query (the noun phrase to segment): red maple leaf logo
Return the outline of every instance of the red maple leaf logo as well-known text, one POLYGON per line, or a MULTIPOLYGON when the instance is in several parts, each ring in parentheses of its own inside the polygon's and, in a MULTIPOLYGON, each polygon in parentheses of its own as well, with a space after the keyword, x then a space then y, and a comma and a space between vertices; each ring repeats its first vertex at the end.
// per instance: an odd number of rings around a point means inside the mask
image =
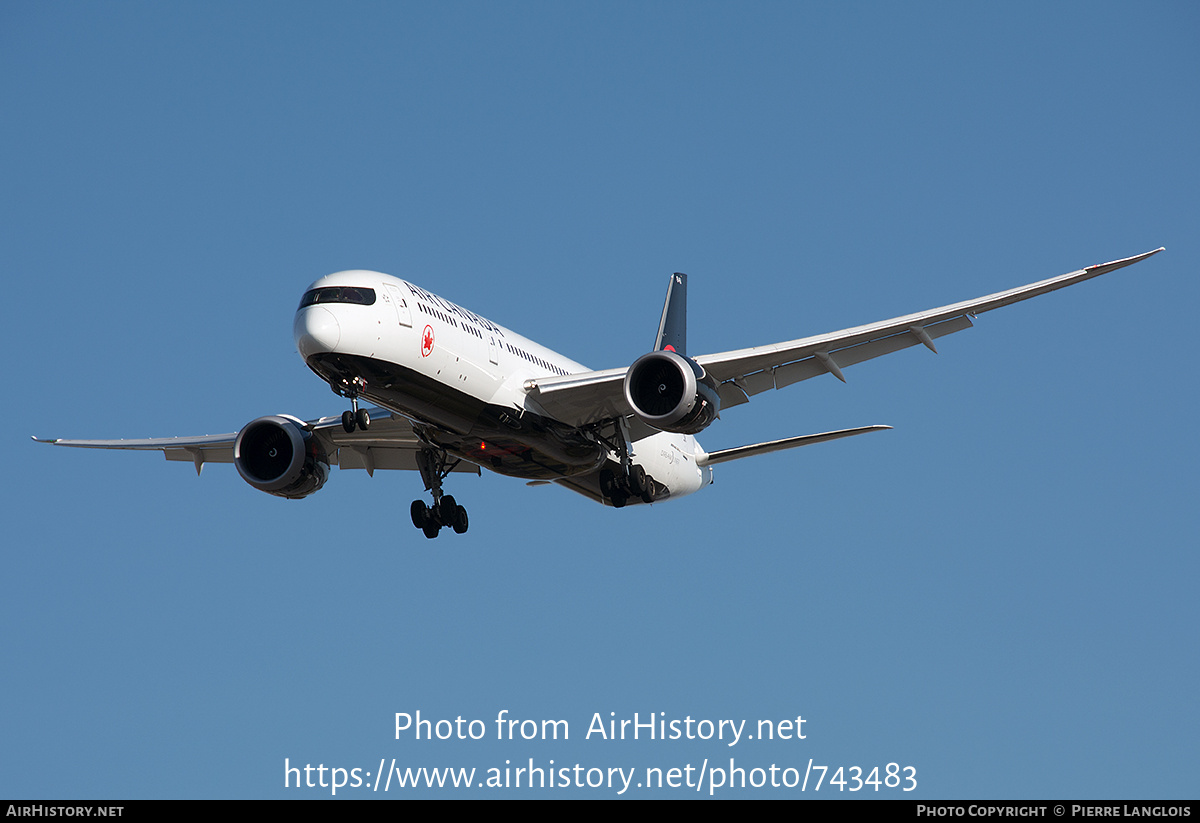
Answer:
POLYGON ((426 325, 423 332, 422 341, 422 347, 421 352, 423 357, 427 357, 432 352, 434 345, 434 335, 431 326, 426 325))

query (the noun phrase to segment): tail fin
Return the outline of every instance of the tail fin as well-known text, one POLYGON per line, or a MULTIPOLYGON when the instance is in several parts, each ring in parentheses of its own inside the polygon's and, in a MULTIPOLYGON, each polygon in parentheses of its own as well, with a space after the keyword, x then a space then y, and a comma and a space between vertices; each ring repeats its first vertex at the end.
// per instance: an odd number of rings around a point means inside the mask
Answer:
POLYGON ((669 284, 654 350, 671 350, 686 358, 686 315, 687 275, 682 273, 674 273, 669 284))

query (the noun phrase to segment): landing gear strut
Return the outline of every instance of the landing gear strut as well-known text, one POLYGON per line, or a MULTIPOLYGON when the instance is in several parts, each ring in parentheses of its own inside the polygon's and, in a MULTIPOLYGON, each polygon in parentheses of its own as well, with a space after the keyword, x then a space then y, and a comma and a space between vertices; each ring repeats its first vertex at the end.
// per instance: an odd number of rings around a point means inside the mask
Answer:
POLYGON ((356 428, 365 431, 370 427, 370 417, 366 409, 360 409, 358 405, 359 391, 365 387, 365 381, 360 378, 355 378, 351 380, 343 380, 340 387, 331 387, 337 393, 350 399, 352 408, 342 413, 342 425, 345 432, 350 433, 354 432, 356 428))
POLYGON ((416 461, 427 490, 431 491, 435 502, 429 507, 421 500, 413 500, 410 509, 411 518, 415 527, 423 531, 426 537, 431 539, 437 537, 442 527, 449 527, 459 534, 467 532, 469 523, 466 508, 457 504, 453 496, 443 494, 442 481, 460 461, 456 459, 452 463, 446 452, 440 449, 426 448, 416 454, 416 461))
POLYGON ((616 473, 610 469, 603 469, 599 475, 599 483, 601 494, 610 501, 614 508, 623 508, 631 497, 637 497, 647 504, 653 502, 653 482, 648 476, 643 466, 632 462, 628 442, 622 421, 618 419, 614 424, 614 436, 611 440, 601 435, 597 435, 598 439, 616 453, 620 459, 620 472, 616 473))

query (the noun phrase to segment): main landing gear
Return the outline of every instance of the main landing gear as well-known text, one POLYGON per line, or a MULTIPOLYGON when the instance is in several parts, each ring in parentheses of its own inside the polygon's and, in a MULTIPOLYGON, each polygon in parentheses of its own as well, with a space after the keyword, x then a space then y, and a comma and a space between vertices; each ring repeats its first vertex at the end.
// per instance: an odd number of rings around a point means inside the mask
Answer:
POLYGON ((366 431, 370 425, 370 416, 366 409, 360 409, 358 405, 358 398, 359 390, 365 386, 365 382, 360 377, 350 381, 343 380, 343 387, 333 387, 335 392, 350 399, 352 408, 342 413, 342 426, 346 433, 353 433, 357 428, 366 431))
POLYGON ((638 497, 645 503, 650 504, 653 500, 650 480, 642 466, 637 464, 632 464, 627 475, 617 477, 611 469, 603 469, 599 475, 599 482, 601 494, 610 500, 614 508, 623 508, 631 497, 638 497))
POLYGON ((646 504, 652 503, 654 498, 654 482, 647 474, 643 466, 632 462, 628 438, 628 433, 623 420, 619 418, 611 422, 614 431, 611 437, 605 435, 602 429, 596 432, 596 439, 615 453, 619 460, 619 467, 617 471, 607 468, 600 471, 598 478, 601 495, 608 500, 614 508, 623 508, 631 498, 639 498, 646 504))
POLYGON ((443 527, 451 528, 458 534, 466 533, 469 525, 467 511, 463 506, 457 504, 453 496, 443 494, 441 482, 458 463, 457 459, 450 463, 445 450, 426 448, 417 453, 416 460, 427 490, 432 492, 434 501, 432 506, 428 506, 421 500, 413 500, 410 509, 411 518, 415 527, 423 531, 427 538, 436 538, 443 527))

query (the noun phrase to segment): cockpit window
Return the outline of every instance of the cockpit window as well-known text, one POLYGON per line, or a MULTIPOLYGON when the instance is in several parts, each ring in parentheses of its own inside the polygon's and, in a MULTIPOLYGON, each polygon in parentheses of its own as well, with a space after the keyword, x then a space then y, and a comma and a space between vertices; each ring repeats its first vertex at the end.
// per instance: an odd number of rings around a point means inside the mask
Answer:
POLYGON ((375 290, 369 288, 357 287, 325 287, 310 290, 303 295, 299 308, 319 303, 348 303, 364 305, 373 305, 376 300, 375 290))

